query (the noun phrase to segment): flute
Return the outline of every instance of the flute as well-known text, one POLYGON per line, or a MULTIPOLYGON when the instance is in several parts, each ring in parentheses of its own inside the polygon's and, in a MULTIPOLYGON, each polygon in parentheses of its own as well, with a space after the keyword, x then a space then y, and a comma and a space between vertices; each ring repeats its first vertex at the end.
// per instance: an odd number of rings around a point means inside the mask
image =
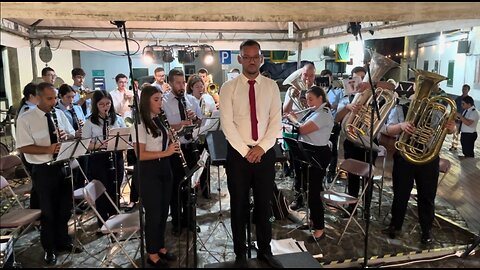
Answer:
POLYGON ((303 113, 303 112, 315 109, 315 106, 311 106, 313 107, 309 107, 305 109, 298 111, 292 113, 296 115, 297 114, 303 113))

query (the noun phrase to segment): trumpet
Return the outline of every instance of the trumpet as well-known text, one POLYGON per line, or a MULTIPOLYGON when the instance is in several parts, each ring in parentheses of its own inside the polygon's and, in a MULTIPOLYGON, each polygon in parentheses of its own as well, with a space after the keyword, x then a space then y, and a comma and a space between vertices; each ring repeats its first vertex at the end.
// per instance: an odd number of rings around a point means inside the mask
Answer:
POLYGON ((92 98, 94 91, 89 90, 91 89, 85 88, 87 89, 80 89, 80 98, 85 100, 88 99, 92 98))

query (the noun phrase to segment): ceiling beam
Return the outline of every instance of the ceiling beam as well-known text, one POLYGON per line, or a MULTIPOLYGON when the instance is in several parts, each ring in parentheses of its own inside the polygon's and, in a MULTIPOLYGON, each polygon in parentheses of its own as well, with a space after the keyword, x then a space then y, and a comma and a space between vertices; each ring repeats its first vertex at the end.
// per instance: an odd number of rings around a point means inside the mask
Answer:
POLYGON ((361 21, 406 21, 410 22, 439 20, 470 19, 480 18, 480 3, 468 2, 350 2, 313 2, 301 2, 293 4, 289 2, 254 2, 246 4, 230 3, 223 2, 219 3, 165 2, 159 3, 149 2, 22 2, 1 2, 2 18, 53 19, 107 21, 111 20, 158 21, 230 21, 259 22, 296 21, 320 21, 338 22, 361 21))

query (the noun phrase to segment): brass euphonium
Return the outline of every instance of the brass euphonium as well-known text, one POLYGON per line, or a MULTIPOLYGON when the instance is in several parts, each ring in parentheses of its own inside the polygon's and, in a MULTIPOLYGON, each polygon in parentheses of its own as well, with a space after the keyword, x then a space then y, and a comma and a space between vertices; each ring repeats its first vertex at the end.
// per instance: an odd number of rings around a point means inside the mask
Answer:
POLYGON ((437 84, 448 78, 438 74, 422 70, 411 69, 415 74, 415 91, 413 99, 410 104, 405 121, 411 123, 415 126, 415 132, 411 134, 403 132, 394 146, 398 149, 403 158, 416 165, 428 163, 438 156, 440 150, 447 132, 445 126, 447 122, 453 120, 456 114, 456 104, 451 98, 440 96, 429 97, 434 88, 438 87, 437 84), (446 103, 447 105, 441 104, 446 103))
POLYGON ((293 91, 290 91, 289 96, 290 98, 299 110, 304 110, 308 108, 305 104, 301 102, 300 97, 302 93, 302 91, 304 91, 308 90, 308 86, 305 82, 301 81, 302 69, 298 69, 298 70, 294 72, 290 75, 284 80, 283 85, 290 85, 294 88, 300 91, 300 95, 297 97, 293 95, 293 91))
MULTIPOLYGON (((371 104, 373 96, 370 89, 356 95, 352 103, 362 106, 358 113, 349 113, 344 120, 342 124, 342 128, 345 134, 347 139, 355 143, 360 143, 363 145, 370 140, 368 139, 362 139, 359 142, 359 137, 369 137, 371 133, 370 129, 373 128, 373 138, 375 138, 382 127, 391 109, 395 106, 398 95, 396 92, 378 87, 375 90, 379 112, 380 119, 375 119, 374 126, 371 127, 371 112, 372 108, 371 104)), ((373 84, 377 82, 391 69, 400 65, 392 60, 378 53, 371 51, 370 71, 373 84)), ((363 81, 365 82, 369 82, 369 77, 367 73, 363 81)), ((376 112, 374 115, 377 116, 376 112)))

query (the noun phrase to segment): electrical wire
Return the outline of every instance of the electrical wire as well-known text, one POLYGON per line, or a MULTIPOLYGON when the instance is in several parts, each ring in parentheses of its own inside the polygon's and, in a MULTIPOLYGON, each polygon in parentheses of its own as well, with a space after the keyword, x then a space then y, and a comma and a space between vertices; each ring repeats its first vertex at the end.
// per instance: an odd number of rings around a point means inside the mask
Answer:
POLYGON ((427 260, 422 260, 410 261, 405 263, 397 264, 390 265, 380 266, 380 268, 387 268, 396 267, 400 267, 416 263, 432 262, 441 260, 452 257, 460 257, 462 253, 461 251, 458 251, 453 254, 451 254, 436 258, 427 260))
MULTIPOLYGON (((116 56, 126 56, 126 54, 118 54, 103 50, 92 46, 74 37, 69 36, 69 38, 82 44, 88 47, 97 51, 103 52, 109 54, 116 56)), ((139 52, 140 48, 140 44, 135 40, 130 38, 127 39, 133 41, 137 44, 137 48, 135 52, 136 53, 134 53, 130 55, 135 55, 139 52)))

